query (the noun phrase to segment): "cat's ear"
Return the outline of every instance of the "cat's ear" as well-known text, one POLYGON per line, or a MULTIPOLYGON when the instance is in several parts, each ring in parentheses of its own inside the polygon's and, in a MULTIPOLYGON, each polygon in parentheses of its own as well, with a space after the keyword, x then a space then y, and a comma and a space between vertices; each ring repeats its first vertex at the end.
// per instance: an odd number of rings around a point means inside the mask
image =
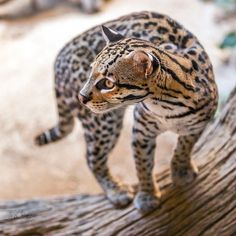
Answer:
POLYGON ((157 60, 152 54, 142 51, 132 51, 128 56, 128 58, 132 60, 135 65, 136 65, 138 70, 143 73, 144 73, 145 78, 146 78, 152 74, 156 68, 157 60))
POLYGON ((117 32, 103 25, 101 27, 103 36, 107 44, 116 42, 122 39, 124 39, 124 36, 117 32))

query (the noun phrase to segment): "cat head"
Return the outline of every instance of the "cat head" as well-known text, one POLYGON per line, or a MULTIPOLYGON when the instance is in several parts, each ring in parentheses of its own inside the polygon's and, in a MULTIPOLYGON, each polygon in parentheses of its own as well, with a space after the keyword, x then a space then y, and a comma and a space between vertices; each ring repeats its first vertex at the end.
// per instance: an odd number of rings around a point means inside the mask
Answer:
POLYGON ((99 113, 139 102, 147 98, 150 94, 149 84, 157 70, 159 64, 158 60, 150 51, 147 47, 142 47, 143 44, 150 44, 147 41, 136 39, 125 38, 119 33, 104 26, 102 28, 103 36, 107 43, 106 47, 99 53, 92 64, 92 68, 90 76, 88 80, 80 92, 79 98, 81 102, 94 112, 99 113), (134 47, 131 46, 135 44, 136 45, 140 44, 142 46, 134 47))

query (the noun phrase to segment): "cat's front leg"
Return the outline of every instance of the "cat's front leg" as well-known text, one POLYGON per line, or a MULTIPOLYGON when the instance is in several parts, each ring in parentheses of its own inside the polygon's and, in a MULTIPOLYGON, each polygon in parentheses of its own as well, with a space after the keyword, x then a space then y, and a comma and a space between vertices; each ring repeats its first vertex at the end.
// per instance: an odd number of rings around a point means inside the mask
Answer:
POLYGON ((108 167, 108 156, 113 148, 116 144, 122 127, 122 123, 124 111, 113 111, 99 115, 93 113, 89 113, 86 117, 80 118, 82 122, 85 132, 85 137, 87 145, 87 159, 88 165, 97 180, 104 191, 106 195, 109 200, 115 207, 120 208, 127 206, 132 200, 133 196, 132 191, 122 184, 117 182, 112 176, 108 167))
POLYGON ((140 212, 145 213, 155 209, 159 206, 160 200, 160 192, 157 186, 155 186, 152 173, 154 165, 154 155, 156 143, 156 137, 159 132, 156 126, 155 122, 148 121, 136 107, 134 113, 135 121, 133 129, 133 142, 132 140, 133 153, 135 161, 137 174, 139 181, 139 188, 134 200, 134 205, 140 212))

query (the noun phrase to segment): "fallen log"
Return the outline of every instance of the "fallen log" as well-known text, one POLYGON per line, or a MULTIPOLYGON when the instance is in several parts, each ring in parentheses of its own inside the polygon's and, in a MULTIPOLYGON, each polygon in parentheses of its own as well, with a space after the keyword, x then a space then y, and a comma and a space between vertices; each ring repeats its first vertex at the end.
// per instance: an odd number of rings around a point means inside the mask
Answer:
POLYGON ((170 179, 170 173, 169 168, 157 175, 157 180, 161 186, 162 198, 160 207, 154 211, 145 215, 140 214, 132 205, 125 209, 119 210, 114 208, 106 199, 103 195, 83 195, 62 197, 53 199, 39 199, 23 201, 6 201, 0 203, 0 235, 100 235, 104 236, 111 235, 130 236, 134 235, 177 236, 232 236, 236 235, 236 87, 232 92, 221 113, 213 123, 209 125, 197 144, 194 153, 194 158, 199 166, 200 172, 196 182, 182 188, 173 186, 170 179))

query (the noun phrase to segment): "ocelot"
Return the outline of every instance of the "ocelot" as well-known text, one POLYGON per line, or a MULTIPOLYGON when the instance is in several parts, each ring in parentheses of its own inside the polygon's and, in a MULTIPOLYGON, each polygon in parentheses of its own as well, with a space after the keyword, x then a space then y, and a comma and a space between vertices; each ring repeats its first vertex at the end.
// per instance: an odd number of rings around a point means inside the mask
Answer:
POLYGON ((120 133, 125 110, 128 105, 134 104, 134 120, 132 144, 133 152, 139 183, 139 187, 134 199, 134 205, 140 212, 147 212, 156 208, 160 201, 160 191, 154 185, 152 174, 154 163, 155 140, 158 135, 169 130, 179 134, 177 145, 174 151, 171 163, 171 171, 174 184, 185 185, 191 182, 196 178, 198 170, 191 158, 191 150, 215 112, 217 106, 218 96, 212 65, 206 52, 195 36, 174 20, 167 16, 158 13, 146 11, 127 15, 93 28, 76 37, 61 50, 55 62, 55 92, 58 106, 59 122, 55 127, 37 136, 36 140, 37 144, 42 145, 59 140, 67 135, 72 131, 75 117, 79 118, 83 125, 87 147, 87 163, 109 199, 117 207, 124 207, 132 201, 133 194, 129 189, 115 180, 110 173, 107 163, 109 153, 115 145, 120 133))

